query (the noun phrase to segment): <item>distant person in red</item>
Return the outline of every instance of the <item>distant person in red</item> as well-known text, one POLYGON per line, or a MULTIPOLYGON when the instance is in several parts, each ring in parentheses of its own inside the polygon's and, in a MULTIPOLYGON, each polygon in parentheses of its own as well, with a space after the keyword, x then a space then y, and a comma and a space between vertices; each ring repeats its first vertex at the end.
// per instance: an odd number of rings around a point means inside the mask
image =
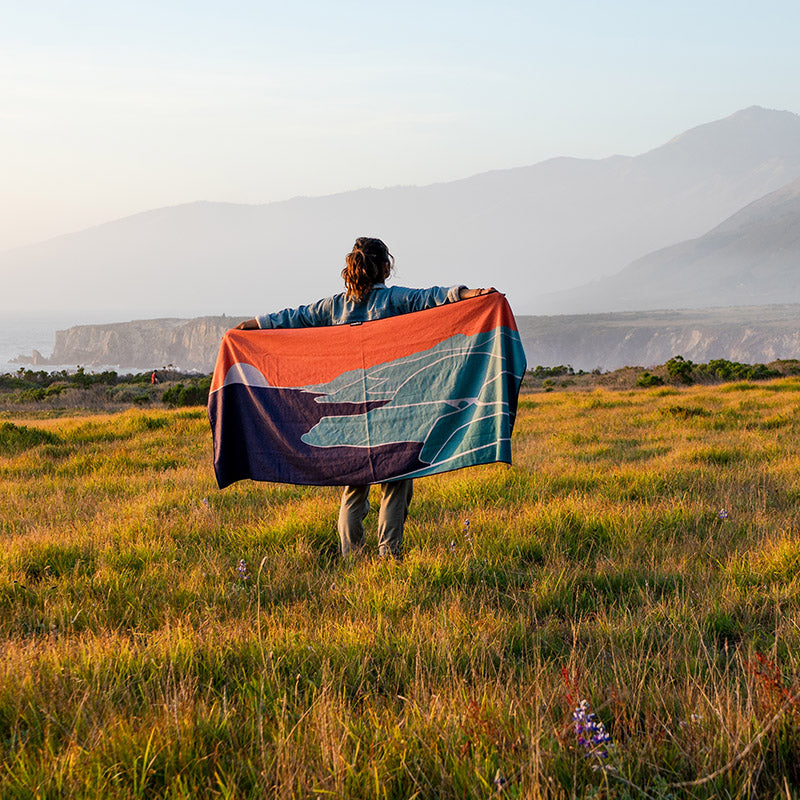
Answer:
MULTIPOLYGON (((345 260, 346 265, 341 274, 346 288, 346 292, 294 309, 287 309, 249 319, 236 326, 239 330, 328 326, 368 321, 417 311, 492 292, 494 288, 469 289, 462 285, 416 289, 385 286, 395 260, 384 242, 377 238, 359 237, 345 260)), ((413 491, 413 481, 408 478, 381 483, 381 497, 378 515, 378 550, 381 557, 402 558, 403 531, 413 491)), ((369 485, 345 486, 341 502, 338 525, 342 554, 346 556, 361 550, 364 544, 363 522, 369 510, 369 485)))
POLYGON ((154 385, 159 383, 159 379, 156 371, 153 371, 152 375, 151 376, 151 384, 154 385))

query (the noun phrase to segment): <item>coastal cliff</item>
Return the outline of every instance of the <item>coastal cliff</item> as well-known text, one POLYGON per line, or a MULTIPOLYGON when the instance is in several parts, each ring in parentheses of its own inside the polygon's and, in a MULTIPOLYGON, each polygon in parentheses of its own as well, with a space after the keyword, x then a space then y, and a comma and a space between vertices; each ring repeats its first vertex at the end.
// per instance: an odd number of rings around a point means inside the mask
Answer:
POLYGON ((30 356, 19 356, 15 362, 39 367, 73 365, 81 365, 88 368, 117 367, 139 370, 147 370, 172 365, 181 370, 207 373, 212 371, 221 339, 226 331, 246 318, 222 316, 188 319, 165 318, 109 324, 81 325, 57 332, 54 350, 51 356, 46 357, 36 351, 30 356))
MULTIPOLYGON (((800 304, 715 309, 552 316, 518 316, 517 320, 530 367, 570 364, 577 370, 610 370, 625 366, 650 366, 662 363, 677 354, 698 363, 718 357, 745 363, 764 363, 783 358, 800 358, 800 304)), ((244 318, 220 316, 189 319, 155 319, 103 325, 81 325, 57 332, 54 353, 47 358, 38 353, 17 358, 17 363, 39 367, 73 365, 145 370, 171 365, 180 370, 212 372, 222 335, 244 318)))
POLYGON ((629 366, 647 367, 664 363, 676 354, 700 364, 718 358, 745 363, 768 363, 777 359, 800 358, 800 304, 690 310, 610 313, 606 314, 518 317, 518 324, 530 367, 569 364, 576 369, 591 370, 597 368, 608 370, 629 366))

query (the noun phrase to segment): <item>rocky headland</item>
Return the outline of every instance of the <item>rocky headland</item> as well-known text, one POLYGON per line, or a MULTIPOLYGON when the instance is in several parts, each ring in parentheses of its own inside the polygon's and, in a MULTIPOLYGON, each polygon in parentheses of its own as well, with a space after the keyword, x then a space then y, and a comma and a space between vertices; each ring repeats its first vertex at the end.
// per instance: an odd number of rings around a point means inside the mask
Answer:
MULTIPOLYGON (((712 309, 549 316, 518 316, 517 320, 530 367, 568 364, 577 370, 611 370, 626 366, 650 366, 664 363, 675 354, 699 363, 719 357, 744 363, 767 363, 776 359, 800 358, 800 304, 778 305, 712 309)), ((245 317, 218 316, 189 319, 164 318, 103 325, 79 325, 57 333, 53 355, 34 354, 17 358, 17 363, 43 368, 56 365, 81 365, 87 368, 112 367, 146 370, 172 365, 177 369, 207 373, 212 371, 222 335, 245 317)))
POLYGON ((223 315, 189 319, 167 318, 140 320, 111 324, 80 325, 57 331, 54 351, 49 357, 35 351, 30 356, 22 355, 15 358, 15 363, 43 368, 50 366, 81 365, 86 368, 117 367, 140 370, 150 370, 171 365, 181 370, 207 373, 212 371, 220 341, 225 331, 233 327, 246 317, 232 317, 223 315))
POLYGON ((764 306, 552 316, 544 317, 517 317, 518 324, 530 367, 569 364, 576 369, 591 370, 596 368, 611 370, 627 366, 647 367, 664 363, 676 354, 700 364, 718 358, 752 364, 767 363, 775 360, 800 358, 800 304, 764 306))

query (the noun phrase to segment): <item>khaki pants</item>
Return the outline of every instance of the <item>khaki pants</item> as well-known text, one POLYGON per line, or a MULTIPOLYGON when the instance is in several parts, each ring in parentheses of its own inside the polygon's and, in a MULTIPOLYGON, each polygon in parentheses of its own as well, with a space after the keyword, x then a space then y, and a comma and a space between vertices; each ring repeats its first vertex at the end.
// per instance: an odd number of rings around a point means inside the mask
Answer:
MULTIPOLYGON (((392 556, 399 559, 402 555, 403 531, 413 492, 413 481, 409 479, 381 483, 381 496, 378 520, 378 554, 383 557, 392 556)), ((363 521, 370 508, 368 498, 370 486, 346 486, 342 496, 338 525, 342 551, 345 556, 362 548, 364 544, 364 534, 363 521)))

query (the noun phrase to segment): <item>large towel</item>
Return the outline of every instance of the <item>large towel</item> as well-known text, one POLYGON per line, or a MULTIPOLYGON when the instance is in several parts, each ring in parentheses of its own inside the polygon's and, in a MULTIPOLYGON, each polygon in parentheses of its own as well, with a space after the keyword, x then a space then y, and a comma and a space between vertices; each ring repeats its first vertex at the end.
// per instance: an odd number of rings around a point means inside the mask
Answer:
POLYGON ((494 293, 418 312, 356 324, 327 327, 226 332, 222 341, 207 405, 213 434, 215 472, 220 489, 240 479, 318 485, 360 485, 421 476, 494 461, 511 463, 511 435, 526 361, 513 315, 503 294, 494 293))

